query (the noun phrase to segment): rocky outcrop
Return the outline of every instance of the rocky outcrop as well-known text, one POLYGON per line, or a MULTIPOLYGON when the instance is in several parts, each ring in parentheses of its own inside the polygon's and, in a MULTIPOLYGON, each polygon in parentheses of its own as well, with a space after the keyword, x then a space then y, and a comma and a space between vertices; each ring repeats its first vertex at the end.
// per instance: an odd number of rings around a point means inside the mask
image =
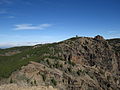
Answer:
POLYGON ((98 35, 94 37, 94 39, 99 40, 105 40, 102 36, 98 35))
POLYGON ((92 66, 98 66, 103 69, 111 72, 117 73, 118 71, 118 67, 117 58, 115 54, 115 52, 105 39, 101 36, 100 37, 99 35, 94 38, 79 38, 73 41, 71 40, 66 41, 66 42, 59 45, 58 47, 61 48, 62 52, 61 50, 61 57, 66 60, 70 60, 78 64, 78 63, 80 64, 92 66))

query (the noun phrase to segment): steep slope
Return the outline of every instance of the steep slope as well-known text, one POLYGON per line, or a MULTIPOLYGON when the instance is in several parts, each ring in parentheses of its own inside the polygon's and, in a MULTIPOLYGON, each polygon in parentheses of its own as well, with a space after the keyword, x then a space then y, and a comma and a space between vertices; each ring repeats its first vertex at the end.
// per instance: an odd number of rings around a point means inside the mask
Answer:
POLYGON ((24 86, 29 85, 27 86, 51 85, 61 90, 73 90, 73 87, 75 90, 79 89, 80 90, 119 90, 120 88, 120 71, 119 67, 120 63, 119 56, 120 58, 120 53, 119 49, 120 45, 119 43, 119 39, 115 41, 113 40, 106 40, 101 36, 97 36, 93 38, 85 37, 74 37, 64 41, 58 43, 38 45, 33 46, 23 50, 21 52, 8 56, 1 56, 0 59, 0 70, 1 84, 4 83, 16 83, 21 86, 24 86), (9 79, 4 81, 3 77, 9 77, 9 79), (11 72, 13 74, 10 76, 11 72))
POLYGON ((115 38, 117 39, 111 39, 107 40, 112 47, 112 48, 115 52, 117 59, 119 72, 120 70, 120 38, 115 38))

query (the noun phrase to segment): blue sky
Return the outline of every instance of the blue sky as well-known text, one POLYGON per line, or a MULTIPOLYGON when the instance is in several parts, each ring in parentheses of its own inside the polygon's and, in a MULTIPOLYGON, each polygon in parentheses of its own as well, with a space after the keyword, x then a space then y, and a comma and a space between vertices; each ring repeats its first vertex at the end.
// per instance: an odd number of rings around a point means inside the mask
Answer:
POLYGON ((93 37, 98 34, 103 36, 106 38, 120 38, 120 0, 0 0, 0 47, 20 46, 21 45, 31 45, 41 43, 54 42, 64 40, 68 38, 72 37, 76 35, 93 37))

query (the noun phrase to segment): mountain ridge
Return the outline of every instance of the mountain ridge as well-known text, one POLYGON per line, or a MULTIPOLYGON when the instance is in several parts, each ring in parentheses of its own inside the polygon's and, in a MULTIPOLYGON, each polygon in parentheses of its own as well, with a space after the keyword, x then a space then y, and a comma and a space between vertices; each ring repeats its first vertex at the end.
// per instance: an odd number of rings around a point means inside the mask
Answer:
POLYGON ((93 38, 91 37, 79 37, 77 36, 57 43, 47 44, 41 44, 29 47, 14 48, 9 50, 10 49, 5 49, 4 51, 0 50, 0 63, 1 61, 0 67, 1 69, 0 73, 1 81, 4 81, 4 83, 10 83, 10 81, 18 84, 19 85, 28 85, 32 86, 37 85, 51 85, 61 90, 68 90, 71 88, 80 88, 80 90, 87 90, 88 88, 91 90, 119 90, 120 80, 120 76, 119 78, 120 72, 120 58, 119 60, 120 55, 119 46, 120 48, 119 39, 113 39, 105 40, 102 36, 98 35, 93 38), (75 82, 80 84, 79 85, 79 86, 74 85, 75 82), (9 78, 6 80, 2 80, 2 78, 9 78), (90 81, 88 82, 84 81, 86 80, 90 81), (11 55, 11 52, 15 52, 13 53, 11 55), (72 82, 73 86, 71 84, 72 82))

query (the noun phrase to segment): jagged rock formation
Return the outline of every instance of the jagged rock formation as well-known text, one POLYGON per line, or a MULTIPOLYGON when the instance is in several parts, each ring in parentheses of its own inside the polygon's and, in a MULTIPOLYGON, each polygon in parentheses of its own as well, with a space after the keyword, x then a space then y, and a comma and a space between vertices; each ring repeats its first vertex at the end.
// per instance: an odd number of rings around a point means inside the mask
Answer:
POLYGON ((61 52, 61 56, 59 56, 64 58, 62 59, 69 60, 70 60, 76 63, 82 64, 84 65, 95 66, 93 65, 98 66, 103 69, 111 72, 116 73, 118 72, 118 65, 116 57, 115 52, 112 48, 104 38, 100 36, 96 36, 95 38, 79 38, 75 40, 71 41, 73 40, 68 40, 65 42, 59 45, 58 48, 60 48, 61 52))
POLYGON ((64 41, 57 43, 40 45, 36 45, 27 49, 16 55, 17 57, 17 55, 21 56, 19 62, 27 61, 30 63, 24 64, 27 66, 23 66, 23 63, 21 69, 16 71, 11 75, 7 81, 7 83, 12 82, 10 83, 15 83, 20 86, 35 86, 52 85, 52 86, 57 88, 60 90, 74 90, 85 90, 119 90, 120 88, 120 51, 119 46, 120 48, 120 42, 116 42, 113 40, 105 40, 102 36, 98 35, 93 38, 87 37, 74 37, 64 41), (24 55, 20 54, 24 52, 24 55))

